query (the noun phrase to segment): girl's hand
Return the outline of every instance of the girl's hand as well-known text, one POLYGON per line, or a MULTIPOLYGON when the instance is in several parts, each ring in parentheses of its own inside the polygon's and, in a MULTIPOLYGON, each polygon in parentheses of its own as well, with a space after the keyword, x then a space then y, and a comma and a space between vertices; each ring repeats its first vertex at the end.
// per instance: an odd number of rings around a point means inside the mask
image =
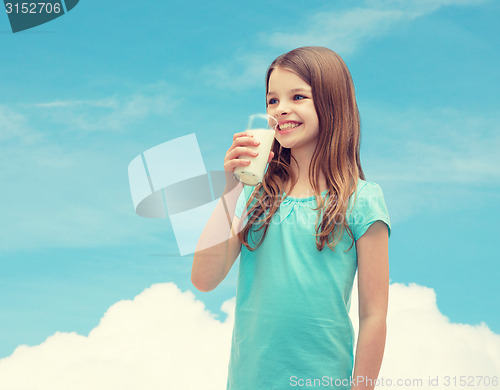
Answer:
MULTIPOLYGON (((228 150, 224 159, 224 169, 226 173, 230 173, 232 175, 236 167, 249 165, 251 161, 247 159, 239 158, 241 156, 249 156, 254 157, 259 154, 251 148, 260 144, 249 132, 241 132, 233 135, 233 142, 231 146, 228 150)), ((271 151, 268 158, 268 163, 272 160, 274 153, 271 151)))

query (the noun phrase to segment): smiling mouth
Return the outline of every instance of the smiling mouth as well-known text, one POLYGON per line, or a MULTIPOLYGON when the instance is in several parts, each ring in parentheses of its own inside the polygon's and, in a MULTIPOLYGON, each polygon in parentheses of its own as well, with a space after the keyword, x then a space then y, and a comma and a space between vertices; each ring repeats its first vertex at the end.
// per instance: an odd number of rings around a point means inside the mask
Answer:
POLYGON ((283 131, 290 130, 297 127, 301 125, 301 123, 293 122, 287 122, 289 123, 285 123, 278 126, 279 131, 283 131))

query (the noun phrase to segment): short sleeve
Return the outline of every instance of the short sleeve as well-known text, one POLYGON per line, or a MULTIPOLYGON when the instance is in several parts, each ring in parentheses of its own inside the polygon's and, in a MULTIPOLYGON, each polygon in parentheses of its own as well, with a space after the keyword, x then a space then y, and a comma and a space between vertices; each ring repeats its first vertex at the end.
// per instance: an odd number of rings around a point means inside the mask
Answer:
POLYGON ((389 215, 382 190, 378 184, 371 182, 366 182, 359 190, 359 191, 354 202, 354 206, 351 207, 352 211, 348 217, 349 224, 356 242, 368 229, 374 222, 379 220, 384 222, 387 226, 388 230, 388 236, 390 237, 391 231, 391 227, 389 215))

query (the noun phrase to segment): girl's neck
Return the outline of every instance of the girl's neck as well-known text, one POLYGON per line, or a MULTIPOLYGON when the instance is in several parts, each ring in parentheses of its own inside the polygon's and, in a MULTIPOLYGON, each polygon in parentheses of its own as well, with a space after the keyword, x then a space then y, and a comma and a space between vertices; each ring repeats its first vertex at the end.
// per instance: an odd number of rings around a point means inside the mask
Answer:
MULTIPOLYGON (((291 160, 291 167, 294 177, 298 177, 297 182, 292 190, 290 192, 291 181, 288 181, 285 186, 285 191, 287 195, 297 197, 308 197, 315 194, 309 179, 309 168, 314 150, 314 148, 308 150, 302 149, 292 149, 290 154, 294 157, 291 160), (297 162, 295 164, 294 158, 297 162)), ((322 172, 320 172, 320 177, 319 184, 321 192, 327 189, 326 185, 326 181, 322 172)))
MULTIPOLYGON (((288 196, 299 198, 304 198, 309 197, 314 195, 314 190, 311 183, 309 179, 309 167, 300 170, 300 174, 296 183, 291 190, 292 182, 290 179, 285 185, 285 191, 288 196)), ((319 191, 320 193, 327 189, 326 181, 324 176, 322 172, 320 172, 319 181, 319 191)), ((295 178, 297 176, 298 171, 293 170, 295 178)))

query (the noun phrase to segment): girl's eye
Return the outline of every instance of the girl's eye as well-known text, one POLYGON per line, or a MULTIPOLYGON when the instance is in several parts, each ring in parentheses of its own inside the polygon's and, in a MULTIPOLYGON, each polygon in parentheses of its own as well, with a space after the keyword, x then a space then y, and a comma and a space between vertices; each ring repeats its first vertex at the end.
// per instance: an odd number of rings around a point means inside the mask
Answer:
POLYGON ((306 98, 305 96, 301 95, 295 95, 293 99, 296 100, 301 100, 306 98))
POLYGON ((268 104, 275 104, 277 103, 277 99, 273 98, 271 98, 270 100, 269 98, 268 104))

